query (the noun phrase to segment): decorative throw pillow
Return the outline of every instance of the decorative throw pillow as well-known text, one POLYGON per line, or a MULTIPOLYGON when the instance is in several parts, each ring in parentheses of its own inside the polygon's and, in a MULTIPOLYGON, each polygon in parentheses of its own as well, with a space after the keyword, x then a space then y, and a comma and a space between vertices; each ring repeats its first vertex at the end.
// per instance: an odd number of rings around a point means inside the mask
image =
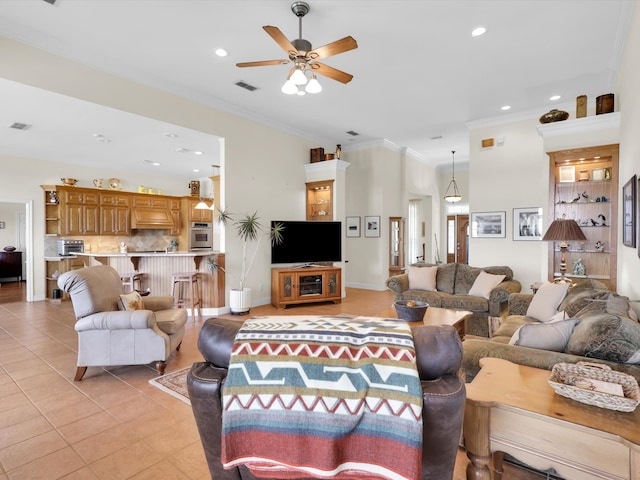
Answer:
POLYGON ((549 322, 554 315, 558 313, 558 307, 565 296, 569 287, 569 283, 559 284, 545 282, 538 290, 534 296, 527 310, 526 315, 539 321, 544 322, 549 322))
POLYGON ((119 297, 119 310, 143 310, 144 306, 142 298, 138 292, 134 291, 127 294, 121 294, 119 297))
POLYGON ((623 304, 627 299, 611 293, 608 302, 593 302, 578 313, 580 322, 576 327, 566 347, 564 352, 578 355, 621 363, 640 363, 640 324, 623 315, 617 315, 613 312, 626 310, 623 304))
POLYGON ((409 266, 408 269, 409 289, 414 289, 432 291, 436 291, 436 282, 437 266, 427 267, 421 267, 409 266))
POLYGON ((499 284, 505 279, 505 275, 495 275, 484 272, 486 271, 481 271, 474 282, 467 295, 483 297, 489 299, 491 291, 499 284))
POLYGON ((532 323, 523 325, 517 329, 509 342, 510 345, 516 345, 556 352, 563 352, 579 319, 575 318, 570 318, 563 320, 553 321, 546 323, 532 323))

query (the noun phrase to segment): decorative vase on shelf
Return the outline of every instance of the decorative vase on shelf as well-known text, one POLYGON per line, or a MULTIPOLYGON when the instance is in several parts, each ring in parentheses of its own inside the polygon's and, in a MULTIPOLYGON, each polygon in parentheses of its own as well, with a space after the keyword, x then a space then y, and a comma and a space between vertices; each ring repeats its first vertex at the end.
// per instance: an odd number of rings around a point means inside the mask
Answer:
POLYGON ((336 159, 340 159, 341 157, 341 145, 339 144, 337 144, 335 153, 335 157, 336 159))
POLYGON ((556 109, 552 109, 540 117, 539 121, 544 124, 567 120, 570 117, 568 112, 556 109))

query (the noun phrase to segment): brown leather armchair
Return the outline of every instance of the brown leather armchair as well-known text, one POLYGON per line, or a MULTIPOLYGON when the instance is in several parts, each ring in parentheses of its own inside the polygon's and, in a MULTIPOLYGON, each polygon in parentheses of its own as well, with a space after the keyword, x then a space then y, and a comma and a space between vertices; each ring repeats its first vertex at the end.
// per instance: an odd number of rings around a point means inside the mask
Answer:
MULTIPOLYGON (((466 394, 464 382, 459 375, 462 358, 462 346, 455 329, 449 326, 421 326, 413 328, 418 370, 423 391, 423 430, 422 479, 437 480, 452 478, 461 432, 466 394)), ((204 323, 198 339, 198 347, 205 360, 194 364, 188 374, 187 383, 191 404, 212 478, 216 480, 252 480, 256 478, 244 467, 226 470, 222 467, 221 456, 222 388, 225 382, 230 355, 235 336, 242 324, 234 320, 211 318, 204 323)))

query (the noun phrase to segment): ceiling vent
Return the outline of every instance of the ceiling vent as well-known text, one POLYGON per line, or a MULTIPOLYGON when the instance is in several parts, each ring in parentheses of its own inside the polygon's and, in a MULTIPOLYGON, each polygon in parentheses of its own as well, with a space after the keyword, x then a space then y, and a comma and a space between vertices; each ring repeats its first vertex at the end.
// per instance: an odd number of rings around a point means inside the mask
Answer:
POLYGON ((56 4, 58 0, 42 0, 49 4, 54 5, 56 4))
POLYGON ((240 81, 234 84, 249 91, 254 91, 258 89, 259 88, 249 84, 245 83, 247 82, 240 81))
POLYGON ((346 133, 352 136, 358 136, 359 134, 359 133, 352 130, 351 131, 347 131, 346 133))
POLYGON ((26 130, 30 128, 31 126, 32 125, 16 122, 9 126, 11 128, 19 130, 26 130))

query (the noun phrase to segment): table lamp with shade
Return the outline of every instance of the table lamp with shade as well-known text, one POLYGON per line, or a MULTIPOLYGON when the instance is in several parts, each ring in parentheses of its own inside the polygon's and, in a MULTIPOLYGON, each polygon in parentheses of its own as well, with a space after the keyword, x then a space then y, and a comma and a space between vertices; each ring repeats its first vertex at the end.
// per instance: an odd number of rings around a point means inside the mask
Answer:
POLYGON ((560 264, 560 277, 554 280, 555 283, 573 283, 570 279, 565 276, 566 270, 566 253, 568 249, 567 241, 585 241, 587 240, 582 230, 575 220, 567 219, 564 214, 562 219, 557 219, 552 222, 542 239, 544 241, 560 242, 561 257, 560 264))

